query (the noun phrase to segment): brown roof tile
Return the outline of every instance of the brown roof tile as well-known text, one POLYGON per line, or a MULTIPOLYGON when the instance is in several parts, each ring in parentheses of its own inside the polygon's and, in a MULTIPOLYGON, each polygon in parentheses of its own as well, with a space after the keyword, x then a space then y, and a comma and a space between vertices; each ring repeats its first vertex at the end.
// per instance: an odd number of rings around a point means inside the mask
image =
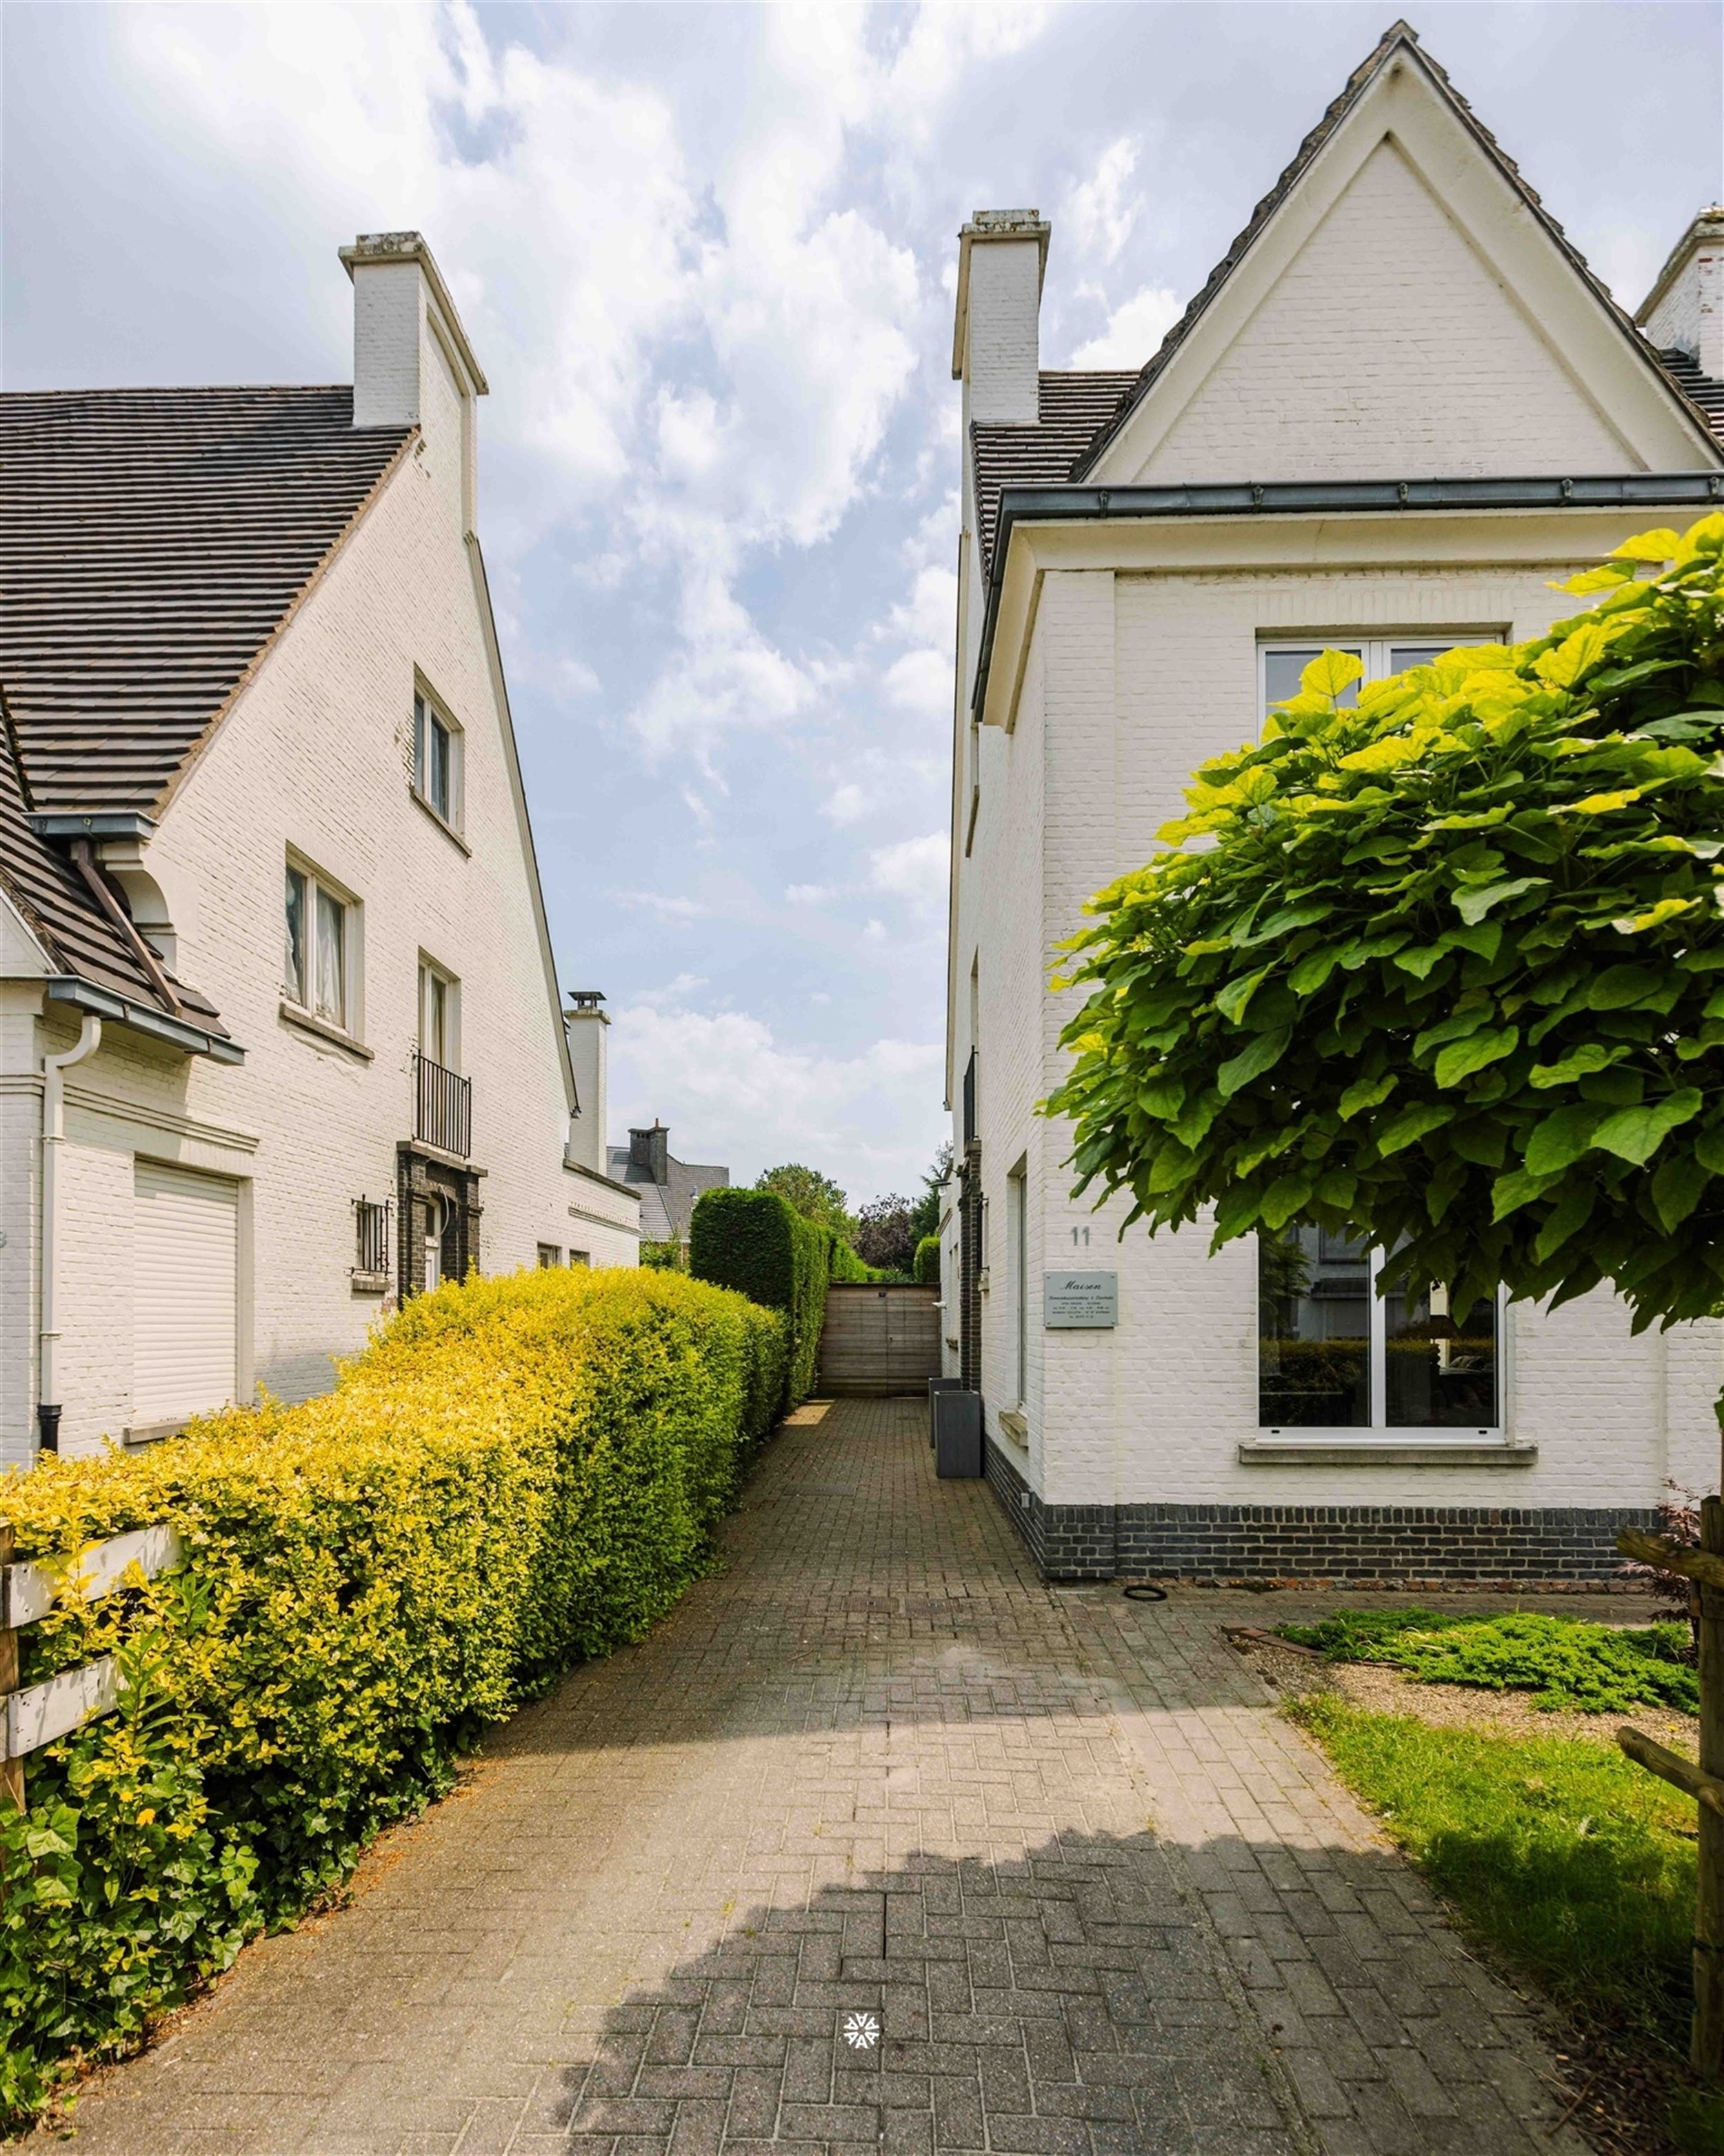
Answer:
POLYGON ((158 810, 188 757, 236 691, 412 435, 409 429, 353 429, 347 387, 20 393, 0 398, 0 675, 33 806, 158 810))
POLYGON ((1036 485, 1063 482, 1071 477, 1073 465, 1138 380, 1137 372, 1130 371, 1041 372, 1037 424, 972 424, 978 521, 985 575, 990 572, 1001 491, 1006 485, 1036 485))

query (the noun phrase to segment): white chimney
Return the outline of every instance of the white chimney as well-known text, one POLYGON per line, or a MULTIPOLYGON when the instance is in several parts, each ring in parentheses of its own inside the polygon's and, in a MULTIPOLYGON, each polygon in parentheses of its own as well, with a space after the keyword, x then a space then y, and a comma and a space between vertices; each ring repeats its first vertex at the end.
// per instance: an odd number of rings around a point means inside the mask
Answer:
POLYGON ((421 423, 426 416, 430 370, 441 359, 462 396, 485 395, 488 388, 427 244, 419 233, 409 231, 362 235, 339 253, 354 285, 354 426, 400 426, 421 423))
POLYGON ((952 367, 953 378, 965 382, 965 423, 1034 424, 1038 420, 1039 305, 1051 228, 1034 208, 977 211, 961 233, 952 367))
POLYGON ((1673 252, 1634 319, 1651 342, 1660 350, 1679 348, 1697 364, 1702 376, 1724 381, 1724 205, 1714 205, 1700 211, 1673 252))
POLYGON ((579 1164, 601 1173, 607 1173, 607 1050, 605 1035, 610 1022, 601 1007, 605 998, 600 991, 571 991, 564 1015, 578 1104, 570 1137, 569 1156, 579 1164))

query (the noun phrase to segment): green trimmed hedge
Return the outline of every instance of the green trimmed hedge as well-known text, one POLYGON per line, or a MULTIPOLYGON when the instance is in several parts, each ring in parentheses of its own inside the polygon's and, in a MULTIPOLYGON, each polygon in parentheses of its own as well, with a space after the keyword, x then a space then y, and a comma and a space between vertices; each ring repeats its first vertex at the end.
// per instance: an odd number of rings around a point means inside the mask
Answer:
POLYGON ((23 1634, 26 1684, 115 1650, 128 1680, 121 1711, 30 1757, 26 1814, 0 1801, 0 2122, 27 2120, 79 2059, 122 2054, 256 1931, 291 1920, 350 1868, 369 1835, 447 1787, 456 1752, 577 1660, 640 1635, 708 1565, 713 1531, 779 1409, 785 1365, 784 1322, 744 1297, 662 1271, 547 1270, 448 1286, 411 1301, 322 1399, 214 1416, 146 1454, 44 1461, 3 1486, 20 1558, 55 1555, 126 1529, 161 1522, 180 1528, 188 1555, 175 1573, 86 1606, 74 1599, 23 1634))
POLYGON ((775 1192, 726 1187, 707 1191, 698 1199, 691 1220, 690 1271, 693 1276, 737 1291, 785 1316, 790 1327, 785 1399, 785 1412, 809 1396, 816 1383, 827 1286, 831 1281, 865 1282, 882 1276, 832 1230, 809 1221, 775 1192))
POLYGON ((913 1278, 918 1284, 939 1286, 940 1280, 940 1243, 938 1235, 929 1235, 919 1240, 914 1255, 913 1278))

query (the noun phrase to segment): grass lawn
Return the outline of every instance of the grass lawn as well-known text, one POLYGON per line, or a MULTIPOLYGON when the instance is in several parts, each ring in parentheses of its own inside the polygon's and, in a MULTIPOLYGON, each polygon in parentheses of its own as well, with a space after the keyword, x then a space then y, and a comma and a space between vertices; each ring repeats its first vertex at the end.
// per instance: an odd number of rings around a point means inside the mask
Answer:
POLYGON ((1575 1739, 1514 1738, 1431 1726, 1413 1717, 1371 1714, 1322 1694, 1292 1704, 1290 1716, 1322 1745, 1341 1777, 1415 1861, 1464 1925, 1505 1964, 1556 2001, 1587 2035, 1619 2059, 1649 2069, 1654 2117, 1665 2096, 1676 2098, 1666 2125, 1679 2148, 1699 2156, 1724 2156, 1724 2104, 1684 2087, 1691 1999, 1689 1961, 1696 1869, 1695 1804, 1605 1746, 1575 1739))
POLYGON ((1685 1625, 1667 1623, 1620 1628, 1577 1619, 1521 1613, 1481 1619, 1460 1613, 1412 1609, 1341 1612, 1312 1626, 1282 1625, 1280 1637, 1321 1650, 1330 1660, 1390 1664, 1426 1682, 1443 1682, 1495 1691, 1527 1690, 1538 1707, 1595 1712, 1627 1712, 1641 1705, 1663 1706, 1693 1714, 1698 1708, 1697 1671, 1690 1659, 1690 1633, 1685 1625))

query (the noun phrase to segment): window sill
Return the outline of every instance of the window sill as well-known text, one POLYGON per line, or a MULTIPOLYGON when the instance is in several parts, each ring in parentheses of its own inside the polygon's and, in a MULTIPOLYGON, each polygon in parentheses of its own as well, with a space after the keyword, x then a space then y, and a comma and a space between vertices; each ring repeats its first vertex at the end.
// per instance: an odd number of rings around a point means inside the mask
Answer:
POLYGON ((148 1424, 127 1426, 122 1432, 122 1443, 128 1448, 142 1448, 182 1435, 188 1425, 190 1417, 184 1417, 148 1424))
POLYGON ((1027 1450, 1029 1433, 1027 1418, 1019 1409, 1001 1410, 996 1418, 1000 1430, 1015 1445, 1027 1450))
POLYGON ((352 1292, 356 1295, 378 1295, 386 1293, 389 1285, 389 1274, 382 1271, 370 1272, 354 1270, 350 1274, 352 1292))
POLYGON ((409 783, 409 796, 418 807, 460 850, 463 855, 471 858, 472 850, 458 830, 447 820, 416 785, 409 783))
POLYGON ((1536 1463, 1539 1449, 1534 1445, 1516 1445, 1501 1441, 1438 1443, 1411 1440, 1403 1440, 1289 1442, 1273 1440, 1240 1444, 1237 1450, 1240 1464, 1247 1466, 1395 1466, 1527 1468, 1536 1463))
POLYGON ((358 1060, 368 1063, 374 1060, 374 1052, 343 1029, 294 1004, 284 999, 277 1008, 280 1021, 338 1048, 358 1060))

